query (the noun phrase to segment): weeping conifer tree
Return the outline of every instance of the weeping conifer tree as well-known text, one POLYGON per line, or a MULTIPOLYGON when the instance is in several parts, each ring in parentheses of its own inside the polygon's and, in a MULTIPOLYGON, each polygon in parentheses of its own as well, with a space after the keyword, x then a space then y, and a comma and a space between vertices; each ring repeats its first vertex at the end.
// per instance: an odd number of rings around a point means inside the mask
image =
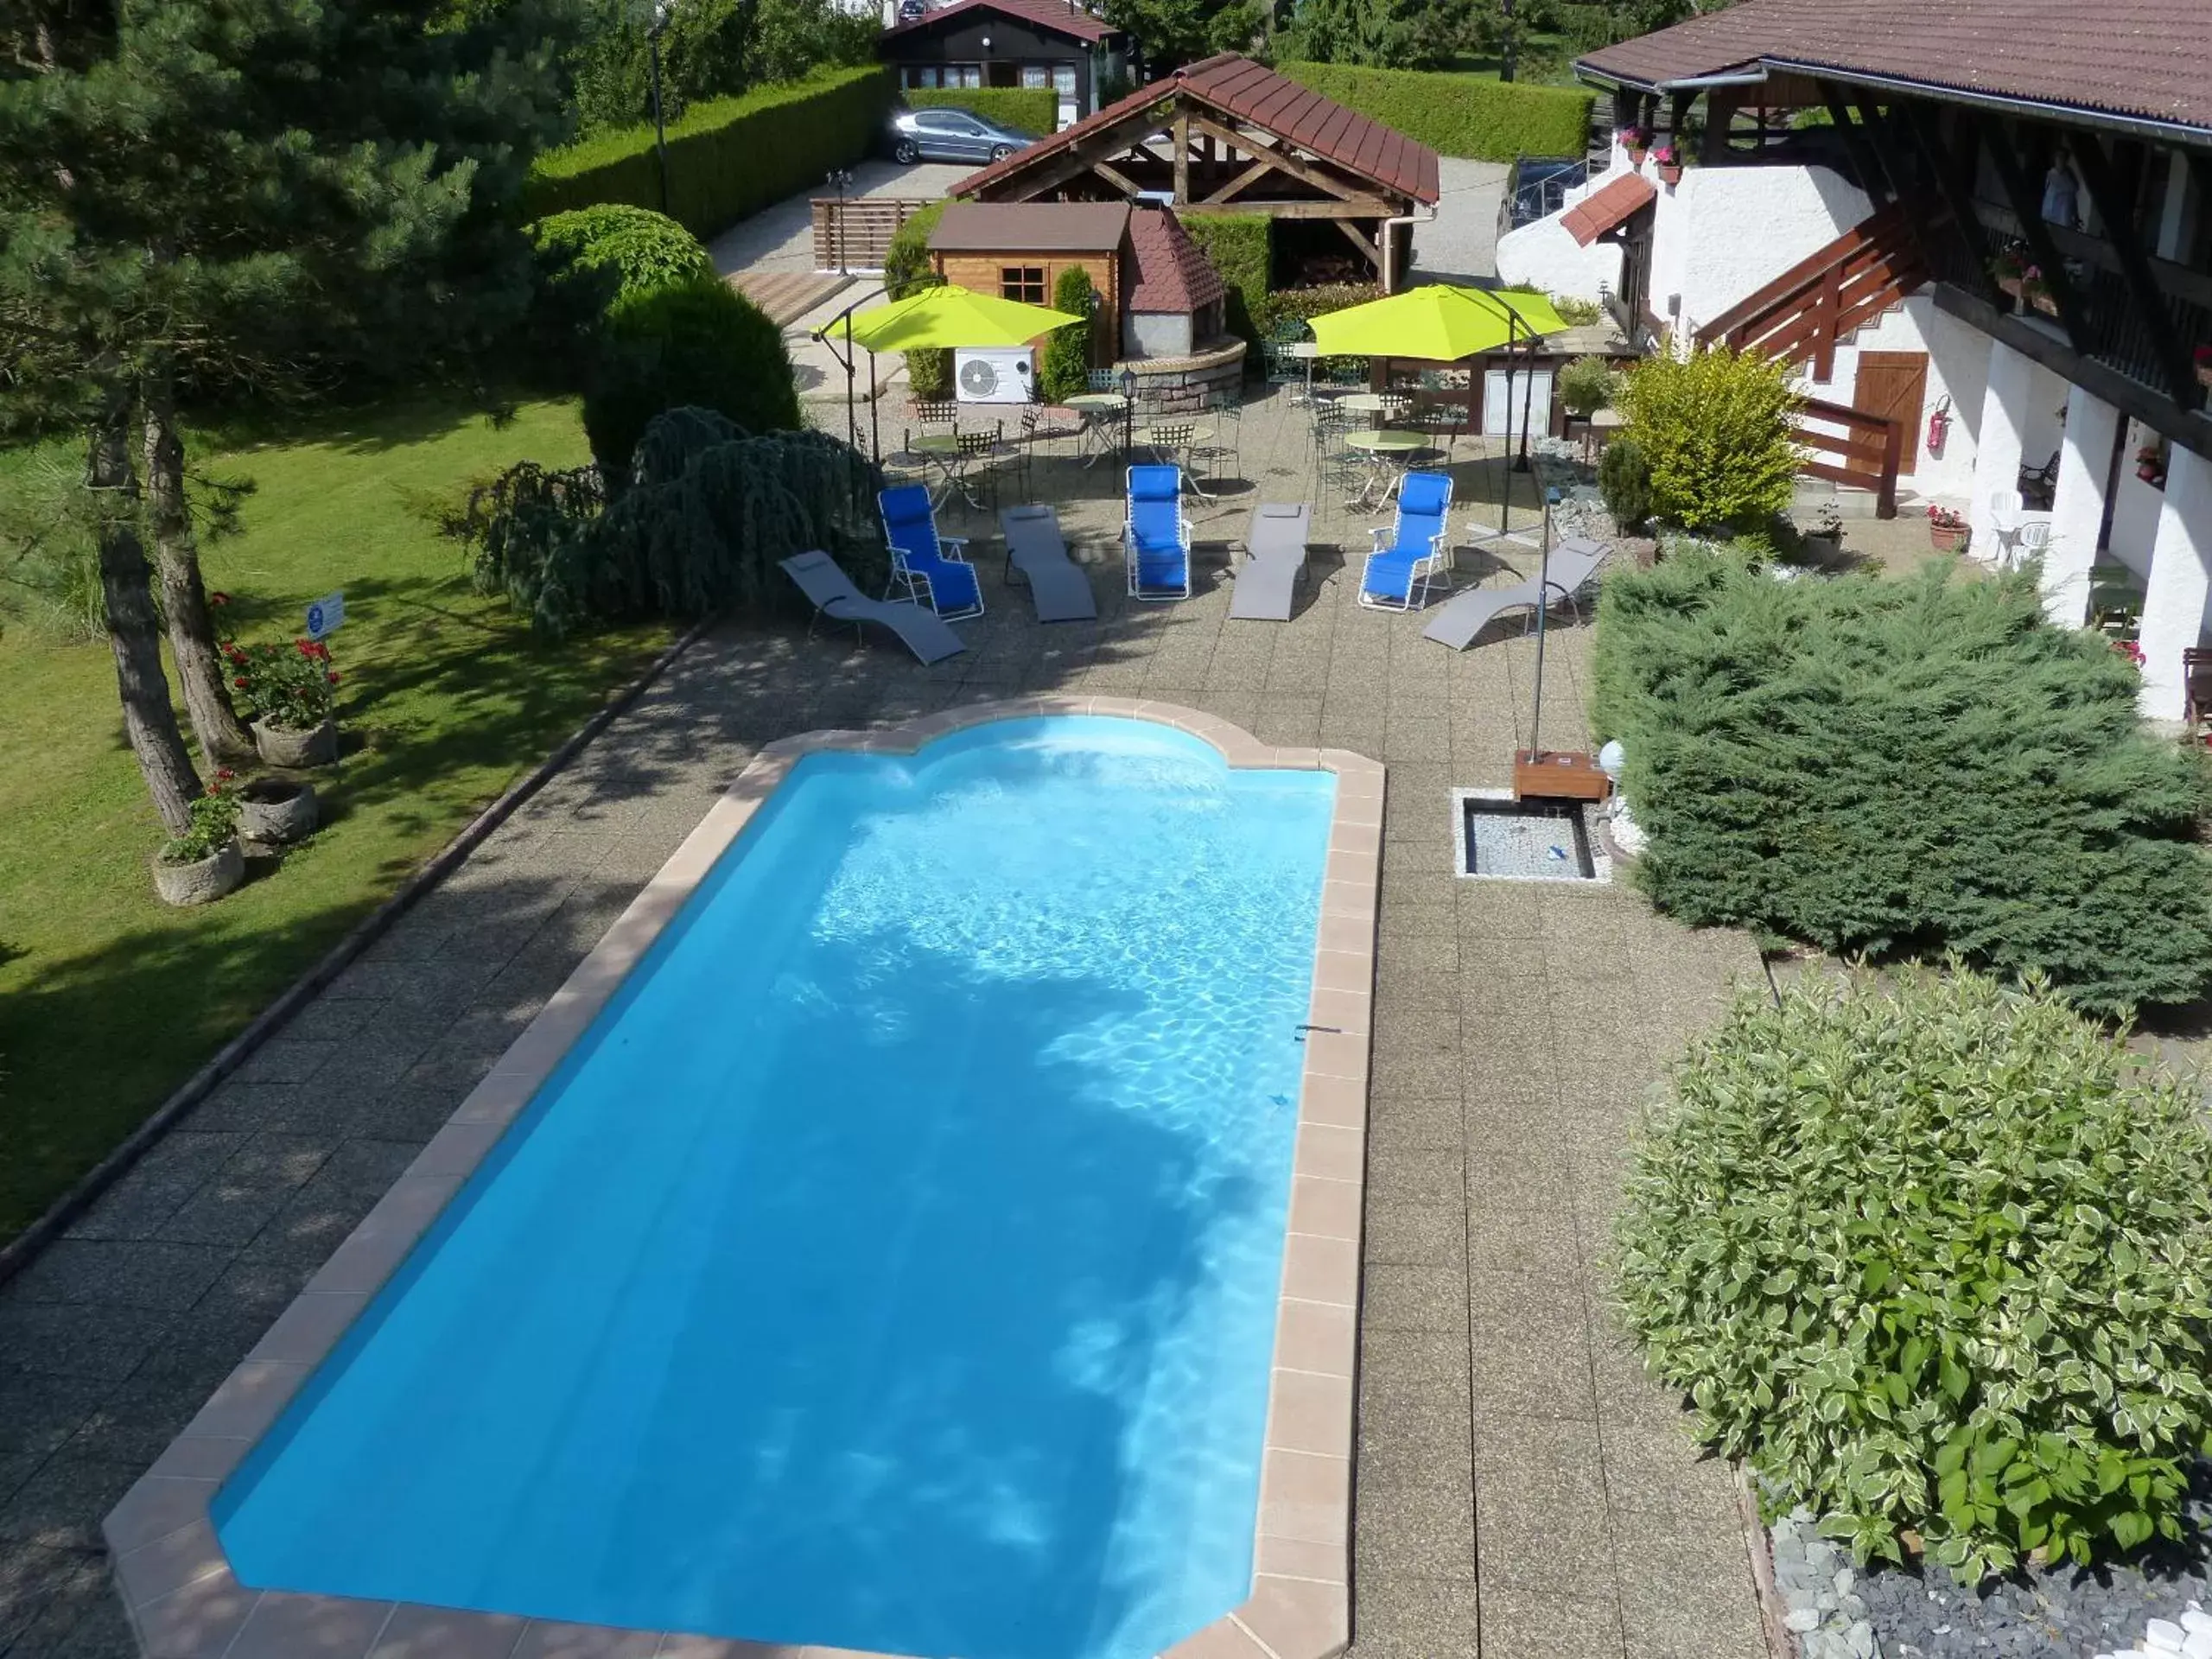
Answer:
POLYGON ((768 612, 792 596, 778 561, 816 548, 831 553, 864 590, 880 588, 888 566, 872 502, 880 477, 867 458, 840 440, 807 429, 753 435, 715 410, 679 406, 650 422, 633 456, 629 486, 601 512, 594 492, 576 474, 549 474, 526 464, 502 478, 459 529, 475 545, 475 577, 481 590, 503 594, 543 632, 557 638, 590 622, 768 612))

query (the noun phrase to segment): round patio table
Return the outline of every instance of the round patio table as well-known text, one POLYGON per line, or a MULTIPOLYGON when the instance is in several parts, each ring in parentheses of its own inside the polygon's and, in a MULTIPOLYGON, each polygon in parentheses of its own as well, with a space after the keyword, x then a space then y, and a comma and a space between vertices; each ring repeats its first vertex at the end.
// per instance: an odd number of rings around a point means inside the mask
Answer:
POLYGON ((1084 419, 1084 433, 1086 442, 1093 433, 1105 433, 1096 451, 1084 463, 1087 469, 1104 454, 1119 447, 1111 441, 1116 420, 1129 408, 1129 398, 1117 391, 1078 393, 1064 400, 1063 406, 1077 411, 1084 419))
POLYGON ((1373 430, 1349 432, 1344 436, 1347 448, 1366 454, 1372 465, 1357 496, 1347 505, 1349 508, 1372 509, 1388 501, 1405 468, 1402 457, 1430 446, 1427 434, 1399 429, 1385 428, 1373 430))

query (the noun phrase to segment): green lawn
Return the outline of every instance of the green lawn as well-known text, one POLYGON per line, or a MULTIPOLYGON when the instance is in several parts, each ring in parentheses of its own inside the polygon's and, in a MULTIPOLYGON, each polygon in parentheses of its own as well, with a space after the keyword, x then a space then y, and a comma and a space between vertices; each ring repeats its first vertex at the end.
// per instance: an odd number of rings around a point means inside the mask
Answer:
MULTIPOLYGON (((0 637, 0 1239, 15 1235, 486 803, 539 760, 665 641, 665 630, 639 628, 545 645, 496 603, 471 593, 460 547, 435 533, 423 508, 461 483, 524 456, 567 466, 588 458, 573 404, 538 403, 497 429, 478 412, 432 404, 333 419, 301 441, 238 447, 193 461, 216 475, 251 479, 239 534, 206 550, 209 586, 228 591, 241 639, 292 634, 310 597, 343 588, 347 621, 331 643, 342 682, 339 714, 351 738, 341 782, 328 785, 335 820, 270 874, 211 908, 173 911, 155 899, 147 865, 162 834, 121 732, 111 658, 104 642, 66 643, 18 624, 0 637)), ((0 454, 0 490, 28 457, 0 454)))

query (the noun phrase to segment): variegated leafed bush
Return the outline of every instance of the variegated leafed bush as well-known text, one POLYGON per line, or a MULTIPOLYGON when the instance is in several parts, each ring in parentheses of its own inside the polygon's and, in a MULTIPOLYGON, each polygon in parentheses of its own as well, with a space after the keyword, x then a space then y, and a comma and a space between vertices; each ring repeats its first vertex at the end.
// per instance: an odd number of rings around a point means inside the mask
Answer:
POLYGON ((2033 1558, 2086 1562, 2178 1533, 2190 1460, 2204 1452, 2212 1411, 2207 1330, 2212 1314, 2212 1139, 2193 1090, 2145 1065, 2037 982, 2013 989, 1955 965, 1840 982, 1808 977, 1774 1003, 1748 996, 1687 1052, 1643 1137, 1617 1236, 1619 1300, 1656 1374, 1689 1393, 1707 1438, 1763 1475, 1781 1503, 1807 1505, 1864 1558, 1902 1559, 1915 1544, 1969 1581, 2033 1558))

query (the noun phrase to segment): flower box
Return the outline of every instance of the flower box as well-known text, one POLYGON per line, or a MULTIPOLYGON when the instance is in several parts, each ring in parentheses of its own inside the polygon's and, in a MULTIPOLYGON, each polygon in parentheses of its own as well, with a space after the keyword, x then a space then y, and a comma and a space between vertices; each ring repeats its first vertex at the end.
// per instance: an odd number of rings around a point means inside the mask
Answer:
POLYGON ((188 863, 173 863, 157 856, 151 866, 159 897, 172 906, 185 906, 214 902, 241 886, 245 873, 243 855, 237 839, 232 839, 204 858, 188 863))

